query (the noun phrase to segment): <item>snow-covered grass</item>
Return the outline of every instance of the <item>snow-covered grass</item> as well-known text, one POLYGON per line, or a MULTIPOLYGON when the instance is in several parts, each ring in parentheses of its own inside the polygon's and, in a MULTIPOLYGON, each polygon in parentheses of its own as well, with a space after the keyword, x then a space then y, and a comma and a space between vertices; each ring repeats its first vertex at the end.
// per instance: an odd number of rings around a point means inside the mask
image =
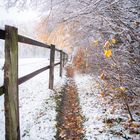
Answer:
MULTIPOLYGON (((83 115, 84 119, 83 125, 85 132, 84 136, 85 135, 84 139, 87 140, 123 140, 127 139, 134 140, 140 140, 140 123, 138 122, 129 123, 127 120, 128 120, 128 115, 127 111, 123 112, 122 106, 119 102, 115 102, 115 104, 112 104, 112 102, 110 99, 101 97, 100 92, 97 87, 97 85, 96 81, 98 77, 96 77, 84 74, 76 74, 75 76, 75 80, 77 87, 79 98, 80 105, 81 109, 81 114, 83 115)), ((140 121, 140 116, 139 119, 140 121)))
MULTIPOLYGON (((24 83, 19 86, 19 99, 20 115, 20 119, 21 139, 24 140, 43 140, 41 139, 47 140, 51 140, 55 139, 54 137, 56 134, 56 116, 57 114, 55 110, 56 108, 55 97, 56 93, 53 91, 48 89, 49 70, 46 71, 36 76, 28 81, 24 83)), ((20 59, 19 62, 19 77, 20 77, 40 68, 48 65, 49 61, 46 59, 36 59, 32 58, 34 59, 20 59)), ((4 140, 4 134, 5 136, 4 127, 4 102, 3 96, 0 96, 0 140, 4 140)), ((55 89, 59 90, 65 82, 65 77, 60 79, 59 74, 59 66, 58 66, 56 67, 55 68, 54 84, 55 89)), ((3 83, 3 73, 1 69, 0 72, 0 81, 0 85, 4 84, 3 83)), ((3 64, 3 60, 0 60, 0 68, 1 68, 3 64)))

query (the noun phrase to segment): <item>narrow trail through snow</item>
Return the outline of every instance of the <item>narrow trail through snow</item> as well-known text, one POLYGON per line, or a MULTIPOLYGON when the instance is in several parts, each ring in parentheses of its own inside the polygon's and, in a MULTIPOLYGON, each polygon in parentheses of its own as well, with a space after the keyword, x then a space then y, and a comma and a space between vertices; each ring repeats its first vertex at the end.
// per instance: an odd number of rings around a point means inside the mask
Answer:
POLYGON ((64 86, 64 91, 62 97, 60 109, 60 112, 58 118, 58 129, 57 140, 80 140, 82 138, 83 134, 82 121, 82 117, 79 110, 80 110, 79 106, 78 99, 77 89, 73 78, 74 74, 74 69, 70 66, 69 65, 66 69, 67 73, 67 83, 65 87, 64 86))

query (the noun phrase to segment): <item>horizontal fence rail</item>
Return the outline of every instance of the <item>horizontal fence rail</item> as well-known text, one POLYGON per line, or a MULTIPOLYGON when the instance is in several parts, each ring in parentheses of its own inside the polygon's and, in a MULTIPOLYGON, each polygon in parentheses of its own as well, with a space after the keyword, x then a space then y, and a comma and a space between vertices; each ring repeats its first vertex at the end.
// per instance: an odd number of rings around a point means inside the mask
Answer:
POLYGON ((27 75, 20 78, 19 77, 18 84, 19 85, 27 81, 40 73, 44 71, 45 71, 51 67, 49 66, 45 66, 47 67, 42 68, 31 73, 27 75))
MULTIPOLYGON (((18 79, 18 85, 19 85, 29 80, 35 76, 39 74, 44 71, 45 71, 51 67, 49 66, 45 66, 47 67, 44 67, 29 74, 22 77, 18 79)), ((0 96, 4 94, 4 86, 1 86, 0 89, 0 96)), ((53 65, 55 66, 60 65, 60 62, 59 62, 55 64, 53 65)))
MULTIPOLYGON (((45 66, 47 67, 44 67, 29 74, 20 78, 19 77, 18 84, 19 85, 27 81, 37 75, 43 72, 44 71, 45 71, 51 67, 49 66, 45 66)), ((60 61, 59 63, 57 63, 53 66, 56 66, 60 64, 60 61)))
MULTIPOLYGON (((48 45, 43 43, 27 37, 20 35, 18 35, 18 42, 23 43, 30 45, 39 46, 37 47, 42 47, 46 48, 51 49, 51 46, 48 45)), ((24 76, 19 79, 18 78, 18 83, 19 85, 23 83, 32 78, 38 74, 50 68, 50 66, 45 66, 47 67, 42 68, 31 73, 25 76, 24 76), (26 79, 28 80, 25 80, 26 79)), ((0 39, 6 40, 5 39, 5 34, 6 36, 5 30, 0 29, 0 39)), ((4 94, 4 86, 1 86, 0 89, 0 96, 4 94)), ((65 54, 64 56, 63 54, 63 58, 64 57, 68 55, 64 52, 56 48, 55 49, 56 51, 61 52, 60 56, 60 58, 62 53, 65 54)), ((60 64, 61 65, 61 62, 57 63, 53 65, 55 66, 60 64)), ((64 65, 66 63, 65 61, 62 65, 64 65)), ((61 73, 60 76, 62 76, 61 73)), ((60 59, 61 61, 61 58, 60 59)))
MULTIPOLYGON (((20 35, 18 35, 18 42, 28 44, 28 45, 32 45, 45 48, 51 49, 52 48, 48 45, 43 43, 30 38, 20 35)), ((0 39, 5 39, 5 31, 0 29, 0 39)), ((54 49, 59 52, 62 51, 56 48, 54 49)))
POLYGON ((5 39, 5 31, 0 29, 0 39, 5 39))
POLYGON ((48 45, 33 39, 23 36, 18 34, 18 29, 14 27, 9 26, 5 25, 5 30, 0 29, 0 39, 5 40, 5 55, 4 74, 4 85, 0 87, 0 96, 4 94, 5 106, 5 139, 8 140, 20 140, 20 133, 19 114, 19 104, 18 85, 19 85, 27 81, 37 75, 49 69, 49 88, 53 90, 54 78, 54 67, 58 65, 60 65, 60 76, 62 77, 62 70, 64 66, 68 60, 68 55, 64 52, 63 51, 56 48, 55 49, 55 45, 48 45), (42 47, 48 49, 50 49, 50 65, 44 67, 34 71, 20 78, 18 78, 18 42, 21 43, 30 44, 28 45, 33 45, 33 47, 42 47), (55 59, 55 51, 58 51, 60 54, 60 61, 56 63, 54 63, 55 59))
POLYGON ((4 94, 4 86, 1 86, 0 89, 0 96, 4 94))

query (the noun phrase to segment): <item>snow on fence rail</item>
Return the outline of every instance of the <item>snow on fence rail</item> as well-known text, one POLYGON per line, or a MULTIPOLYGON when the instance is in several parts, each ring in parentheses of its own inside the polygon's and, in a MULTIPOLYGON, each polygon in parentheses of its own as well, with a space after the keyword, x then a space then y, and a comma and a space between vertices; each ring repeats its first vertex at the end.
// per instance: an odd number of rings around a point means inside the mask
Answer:
POLYGON ((5 25, 5 30, 0 30, 0 39, 6 40, 5 41, 5 55, 4 74, 4 84, 0 89, 0 95, 4 94, 5 102, 5 139, 10 140, 20 140, 20 134, 19 115, 19 106, 18 89, 18 85, 19 85, 32 78, 38 74, 48 69, 50 70, 49 73, 49 88, 53 90, 54 76, 54 67, 58 65, 60 65, 60 76, 62 76, 62 70, 66 61, 68 60, 68 55, 64 52, 63 51, 56 48, 55 49, 55 45, 48 45, 32 39, 25 37, 21 35, 18 35, 18 29, 14 27, 9 26, 5 25), (50 49, 50 65, 42 68, 22 77, 18 79, 18 42, 23 43, 24 43, 40 47, 42 47, 50 49), (55 51, 61 52, 60 53, 60 62, 56 63, 54 63, 55 59, 55 51))

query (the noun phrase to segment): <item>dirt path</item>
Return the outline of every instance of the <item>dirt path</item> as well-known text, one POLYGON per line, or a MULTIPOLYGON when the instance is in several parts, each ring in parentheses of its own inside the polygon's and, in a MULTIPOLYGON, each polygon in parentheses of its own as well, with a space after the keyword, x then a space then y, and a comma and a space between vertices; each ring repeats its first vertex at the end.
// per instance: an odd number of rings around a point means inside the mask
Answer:
POLYGON ((57 128, 58 128, 57 139, 58 140, 81 140, 83 135, 82 122, 82 118, 79 112, 79 108, 77 91, 74 80, 73 81, 74 72, 73 68, 69 66, 67 68, 67 79, 68 77, 67 83, 64 89, 64 90, 60 107, 60 112, 58 118, 58 123, 59 121, 57 128))

